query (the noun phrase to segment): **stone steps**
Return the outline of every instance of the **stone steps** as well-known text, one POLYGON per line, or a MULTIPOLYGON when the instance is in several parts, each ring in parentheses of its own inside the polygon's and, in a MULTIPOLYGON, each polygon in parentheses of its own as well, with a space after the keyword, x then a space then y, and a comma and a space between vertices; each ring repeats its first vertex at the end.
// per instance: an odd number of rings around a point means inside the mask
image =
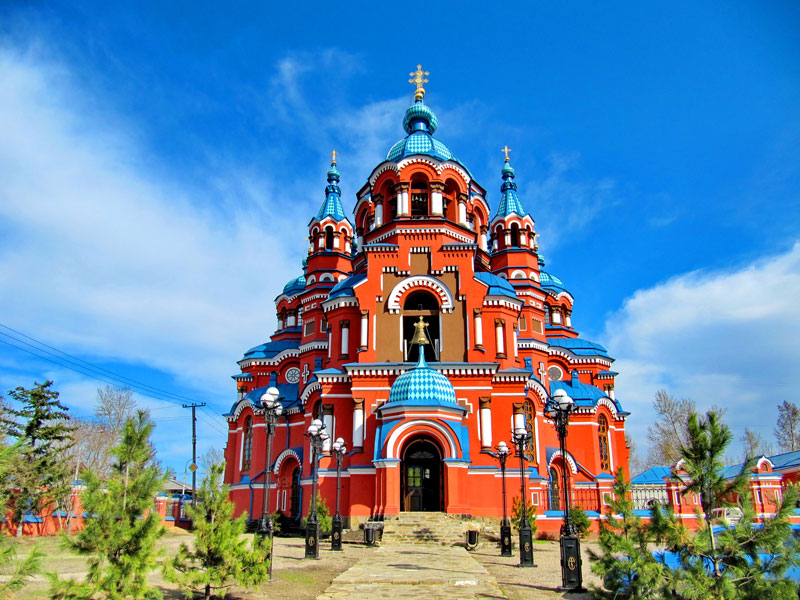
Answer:
POLYGON ((430 544, 446 546, 463 545, 465 541, 465 530, 461 520, 443 513, 433 512, 405 512, 390 520, 385 521, 382 540, 382 545, 387 545, 409 543, 430 544))

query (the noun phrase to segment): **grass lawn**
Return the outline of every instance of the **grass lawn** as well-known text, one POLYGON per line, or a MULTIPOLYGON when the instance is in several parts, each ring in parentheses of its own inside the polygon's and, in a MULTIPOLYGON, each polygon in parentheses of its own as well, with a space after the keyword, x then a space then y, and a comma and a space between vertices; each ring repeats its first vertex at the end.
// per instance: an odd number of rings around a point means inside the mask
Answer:
MULTIPOLYGON (((328 587, 333 578, 353 564, 372 549, 363 546, 346 544, 343 552, 333 552, 326 549, 328 544, 320 543, 320 560, 304 560, 304 540, 297 538, 276 538, 273 582, 264 584, 258 589, 243 589, 233 588, 230 592, 230 598, 249 599, 284 599, 312 600, 328 587)), ((86 573, 86 559, 70 552, 60 537, 12 539, 17 548, 17 556, 22 558, 32 547, 37 546, 45 555, 43 562, 44 571, 56 573, 63 578, 83 579, 86 573)), ((190 543, 193 536, 180 529, 170 529, 158 542, 162 560, 175 554, 180 543, 190 543)), ((30 581, 17 597, 29 600, 43 600, 48 598, 49 581, 45 574, 41 573, 30 581)), ((151 584, 161 589, 165 600, 175 600, 185 597, 175 585, 165 581, 158 568, 151 573, 151 584)))

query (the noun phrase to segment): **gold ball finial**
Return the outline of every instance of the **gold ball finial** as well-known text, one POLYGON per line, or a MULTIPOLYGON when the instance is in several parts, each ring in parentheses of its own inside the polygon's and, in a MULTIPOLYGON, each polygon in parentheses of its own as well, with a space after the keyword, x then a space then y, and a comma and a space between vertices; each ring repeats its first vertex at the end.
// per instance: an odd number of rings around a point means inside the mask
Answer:
POLYGON ((416 72, 410 72, 409 75, 413 78, 408 81, 416 86, 415 96, 415 100, 421 100, 424 96, 426 94, 422 84, 428 83, 429 80, 425 78, 431 72, 422 70, 421 64, 418 64, 416 72))

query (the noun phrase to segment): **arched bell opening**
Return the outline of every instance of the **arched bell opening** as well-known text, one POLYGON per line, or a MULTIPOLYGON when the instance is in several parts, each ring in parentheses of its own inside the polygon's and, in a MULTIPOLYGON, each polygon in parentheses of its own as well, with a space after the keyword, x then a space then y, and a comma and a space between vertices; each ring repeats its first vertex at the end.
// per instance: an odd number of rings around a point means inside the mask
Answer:
POLYGON ((437 443, 427 436, 417 436, 407 443, 402 454, 400 511, 416 511, 439 512, 444 511, 444 474, 442 452, 437 443))
POLYGON ((441 344, 440 339, 440 305, 436 296, 427 290, 416 290, 409 293, 403 304, 402 331, 406 347, 406 361, 415 362, 419 359, 419 345, 411 343, 416 330, 414 324, 418 322, 421 315, 427 324, 425 333, 430 343, 424 345, 426 362, 437 361, 441 344))

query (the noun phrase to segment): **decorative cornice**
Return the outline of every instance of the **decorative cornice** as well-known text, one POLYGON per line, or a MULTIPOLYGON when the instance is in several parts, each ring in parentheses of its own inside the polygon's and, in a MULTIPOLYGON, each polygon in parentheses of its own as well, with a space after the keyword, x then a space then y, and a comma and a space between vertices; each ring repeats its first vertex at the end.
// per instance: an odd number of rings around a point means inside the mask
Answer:
POLYGON ((238 365, 243 369, 252 366, 257 366, 261 365, 266 366, 274 366, 279 364, 287 358, 295 358, 300 356, 300 350, 296 348, 283 350, 274 357, 270 359, 245 359, 238 361, 238 365))
POLYGON ((420 288, 432 291, 437 295, 441 303, 441 311, 448 314, 454 310, 453 296, 447 286, 436 278, 422 275, 407 278, 396 284, 388 297, 387 306, 390 314, 398 314, 403 310, 399 300, 409 291, 420 288))

